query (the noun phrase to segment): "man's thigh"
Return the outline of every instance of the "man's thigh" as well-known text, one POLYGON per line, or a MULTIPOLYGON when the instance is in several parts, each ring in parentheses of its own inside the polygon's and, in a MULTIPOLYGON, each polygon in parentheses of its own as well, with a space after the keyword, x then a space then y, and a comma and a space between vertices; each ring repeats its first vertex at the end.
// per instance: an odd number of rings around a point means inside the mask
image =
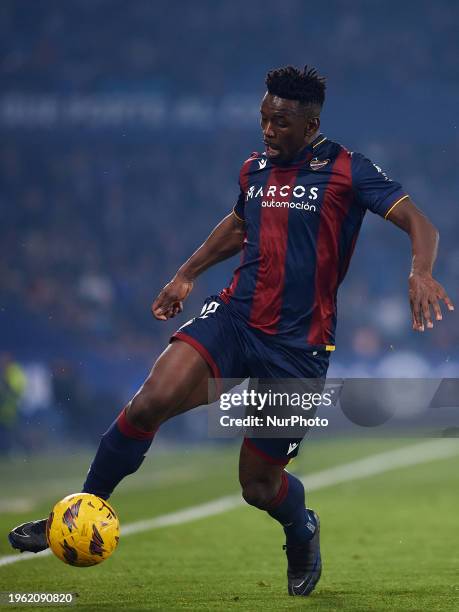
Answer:
POLYGON ((237 326, 225 304, 215 297, 210 297, 205 302, 201 314, 184 325, 172 335, 170 344, 157 361, 150 375, 151 382, 160 387, 162 396, 171 397, 171 409, 168 414, 168 418, 185 412, 195 407, 215 401, 221 389, 221 378, 239 379, 244 377, 244 361, 241 354, 240 338, 237 326))
POLYGON ((167 347, 156 361, 149 375, 139 393, 145 393, 156 401, 168 407, 166 418, 170 418, 197 406, 208 403, 208 396, 209 380, 212 374, 207 363, 200 354, 191 346, 183 342, 175 342, 167 347))

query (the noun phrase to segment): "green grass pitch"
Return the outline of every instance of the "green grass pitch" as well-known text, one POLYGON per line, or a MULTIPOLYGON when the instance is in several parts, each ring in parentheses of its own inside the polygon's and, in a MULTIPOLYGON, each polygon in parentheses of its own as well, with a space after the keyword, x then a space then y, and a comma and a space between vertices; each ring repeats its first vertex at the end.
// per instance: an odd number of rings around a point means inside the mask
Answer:
MULTIPOLYGON (((122 537, 117 551, 107 562, 92 568, 70 568, 52 556, 39 558, 0 567, 0 591, 78 593, 76 607, 85 610, 217 610, 272 611, 295 610, 328 611, 412 611, 437 610, 442 612, 459 609, 459 550, 457 546, 459 488, 459 455, 403 468, 312 491, 308 496, 308 504, 320 513, 324 572, 316 591, 307 599, 287 596, 282 529, 264 513, 245 505, 201 520, 122 537)), ((182 447, 168 452, 152 451, 140 472, 121 485, 111 501, 119 515, 122 525, 185 508, 237 492, 237 447, 189 451, 182 447)), ((45 457, 30 462, 3 460, 0 465, 3 499, 0 509, 0 557, 12 554, 6 539, 7 530, 19 522, 46 515, 54 501, 79 489, 89 458, 79 455, 61 458, 45 457)), ((288 468, 301 476, 390 449, 406 446, 417 441, 363 439, 305 443, 300 457, 288 468)), ((8 609, 28 609, 32 607, 8 605, 8 609)), ((39 607, 46 610, 59 607, 39 607)))

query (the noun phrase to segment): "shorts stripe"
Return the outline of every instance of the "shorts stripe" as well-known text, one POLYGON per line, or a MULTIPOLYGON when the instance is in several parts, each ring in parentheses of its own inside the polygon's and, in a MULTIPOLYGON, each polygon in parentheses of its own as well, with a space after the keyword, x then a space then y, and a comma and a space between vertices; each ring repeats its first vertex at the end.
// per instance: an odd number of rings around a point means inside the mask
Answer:
POLYGON ((177 331, 172 335, 171 340, 177 339, 185 342, 192 346, 202 356, 209 366, 212 372, 214 378, 221 378, 221 374, 220 370, 218 366, 209 352, 200 342, 191 336, 181 331, 177 331))

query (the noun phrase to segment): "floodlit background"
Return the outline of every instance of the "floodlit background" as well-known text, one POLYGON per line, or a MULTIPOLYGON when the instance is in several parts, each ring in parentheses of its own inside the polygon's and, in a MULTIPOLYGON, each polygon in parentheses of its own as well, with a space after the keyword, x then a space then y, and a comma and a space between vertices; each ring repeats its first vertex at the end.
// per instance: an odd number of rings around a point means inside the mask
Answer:
MULTIPOLYGON (((400 182, 440 229, 441 242, 436 274, 455 300, 459 273, 457 160, 459 151, 457 119, 459 40, 457 33, 459 6, 458 2, 280 1, 189 2, 96 0, 42 1, 4 0, 0 5, 0 284, 0 452, 12 458, 55 447, 94 446, 99 434, 134 392, 175 328, 199 311, 204 298, 225 286, 238 259, 217 266, 201 277, 180 318, 164 324, 154 320, 149 311, 151 300, 236 201, 240 163, 261 146, 258 109, 267 70, 289 63, 315 65, 328 79, 328 97, 323 114, 322 132, 353 150, 362 151, 400 182)), ((337 347, 330 372, 340 376, 454 376, 459 362, 457 314, 449 314, 433 331, 417 335, 411 330, 407 291, 410 255, 408 239, 392 225, 368 214, 349 272, 340 293, 337 347)), ((191 413, 166 426, 162 439, 185 441, 207 438, 205 420, 191 413)))
MULTIPOLYGON (((46 516, 57 499, 79 490, 100 435, 139 386, 174 329, 200 311, 203 299, 227 284, 238 259, 218 265, 199 280, 181 318, 162 324, 150 316, 150 301, 235 202, 240 164, 261 144, 258 109, 267 70, 287 64, 311 64, 328 77, 328 97, 323 114, 323 133, 353 150, 360 150, 400 182, 440 229, 441 243, 436 273, 456 303, 459 273, 458 128, 459 3, 454 0, 326 0, 199 0, 1 0, 0 9, 0 588, 12 591, 77 593, 80 610, 296 611, 299 603, 286 595, 283 530, 266 514, 242 504, 237 479, 237 443, 208 444, 206 411, 194 411, 163 426, 141 470, 121 484, 111 499, 123 528, 119 549, 108 562, 85 571, 70 567, 53 558, 13 553, 5 536, 14 525, 46 516)), ((457 508, 459 446, 456 439, 413 439, 413 431, 396 418, 379 427, 360 427, 351 423, 385 422, 403 404, 416 413, 425 398, 413 407, 413 394, 389 401, 396 387, 383 387, 375 403, 370 392, 347 391, 347 408, 332 433, 313 432, 289 470, 304 478, 308 505, 320 512, 324 574, 309 603, 316 610, 458 611, 458 599, 457 508)), ((340 297, 337 347, 329 374, 340 377, 457 377, 459 328, 457 313, 447 313, 443 322, 425 334, 412 333, 407 294, 410 254, 408 238, 391 224, 368 214, 340 297)), ((457 435, 457 407, 442 424, 424 424, 423 436, 457 435)))

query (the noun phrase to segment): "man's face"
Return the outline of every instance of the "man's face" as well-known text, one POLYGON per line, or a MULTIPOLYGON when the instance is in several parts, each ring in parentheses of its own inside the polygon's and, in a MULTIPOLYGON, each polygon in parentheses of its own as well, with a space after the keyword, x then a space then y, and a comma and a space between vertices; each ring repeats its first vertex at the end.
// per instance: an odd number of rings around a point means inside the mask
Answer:
POLYGON ((267 156, 271 161, 288 162, 308 143, 310 138, 320 126, 317 118, 310 120, 304 106, 297 101, 282 98, 266 93, 262 101, 260 110, 261 116, 261 125, 267 156))

